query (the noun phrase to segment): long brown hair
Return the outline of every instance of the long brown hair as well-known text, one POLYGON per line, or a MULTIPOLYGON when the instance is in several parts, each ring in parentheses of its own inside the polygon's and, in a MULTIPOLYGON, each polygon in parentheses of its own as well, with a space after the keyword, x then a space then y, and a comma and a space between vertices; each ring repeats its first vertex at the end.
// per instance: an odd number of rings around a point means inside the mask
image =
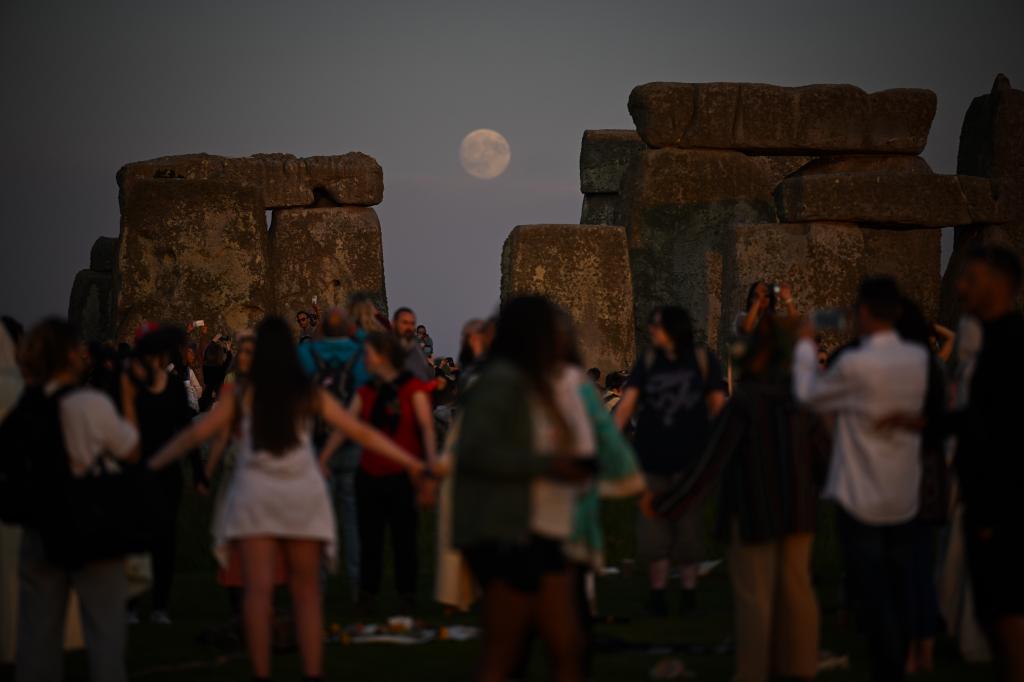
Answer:
POLYGON ((249 381, 252 391, 252 436, 254 448, 281 455, 299 442, 299 429, 315 407, 316 395, 312 381, 302 370, 289 326, 281 317, 268 317, 257 328, 255 353, 249 381))
POLYGON ((555 372, 563 361, 558 343, 561 333, 557 309, 547 298, 540 296, 524 296, 515 299, 502 306, 498 319, 495 339, 491 349, 491 358, 503 359, 514 365, 522 372, 556 429, 556 439, 560 446, 567 448, 570 443, 570 432, 568 423, 555 402, 552 380, 555 372))

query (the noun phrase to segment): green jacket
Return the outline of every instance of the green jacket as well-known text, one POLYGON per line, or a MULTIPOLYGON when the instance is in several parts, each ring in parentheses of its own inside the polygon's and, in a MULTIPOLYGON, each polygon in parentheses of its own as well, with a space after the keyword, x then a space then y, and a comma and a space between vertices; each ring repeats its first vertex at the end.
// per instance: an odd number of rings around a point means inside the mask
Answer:
POLYGON ((467 392, 462 410, 462 421, 456 452, 454 485, 453 542, 455 547, 464 548, 487 542, 507 545, 525 543, 530 537, 531 481, 548 470, 551 459, 535 452, 533 446, 533 426, 528 399, 529 391, 525 378, 519 370, 507 362, 496 361, 486 367, 467 392))

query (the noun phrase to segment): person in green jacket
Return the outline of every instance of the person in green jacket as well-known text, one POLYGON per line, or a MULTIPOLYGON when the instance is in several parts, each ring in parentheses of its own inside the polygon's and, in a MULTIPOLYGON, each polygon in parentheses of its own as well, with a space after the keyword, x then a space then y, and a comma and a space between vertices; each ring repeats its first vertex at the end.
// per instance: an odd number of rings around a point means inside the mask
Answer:
POLYGON ((526 636, 535 630, 546 643, 553 679, 566 682, 581 680, 581 641, 571 575, 564 549, 573 532, 574 488, 594 474, 594 459, 578 451, 577 423, 556 397, 555 379, 565 357, 559 343, 557 309, 544 297, 529 296, 516 299, 502 307, 490 359, 466 395, 455 463, 453 541, 466 557, 483 591, 483 657, 477 677, 480 681, 505 680, 515 666, 526 636))

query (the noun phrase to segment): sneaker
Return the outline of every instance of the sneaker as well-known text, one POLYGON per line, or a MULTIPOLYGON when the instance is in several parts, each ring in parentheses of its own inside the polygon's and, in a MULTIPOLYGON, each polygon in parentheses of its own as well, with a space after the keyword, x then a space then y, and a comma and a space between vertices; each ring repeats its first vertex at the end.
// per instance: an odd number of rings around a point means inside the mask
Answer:
POLYGON ((140 623, 140 619, 139 615, 137 611, 133 609, 128 609, 126 616, 126 623, 129 625, 137 625, 140 623))
POLYGON ((150 624, 161 625, 171 625, 172 621, 166 611, 162 610, 156 610, 151 613, 149 620, 150 624))

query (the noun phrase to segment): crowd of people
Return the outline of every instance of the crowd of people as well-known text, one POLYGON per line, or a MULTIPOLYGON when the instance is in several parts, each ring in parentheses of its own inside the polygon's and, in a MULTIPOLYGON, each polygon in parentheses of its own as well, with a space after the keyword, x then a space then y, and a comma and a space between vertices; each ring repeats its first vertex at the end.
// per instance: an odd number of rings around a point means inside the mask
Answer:
POLYGON ((726 358, 701 344, 688 311, 669 304, 650 311, 647 342, 629 371, 585 370, 572 319, 546 298, 528 295, 505 303, 494 318, 467 321, 458 358, 439 357, 425 326, 404 306, 387 319, 368 296, 354 295, 346 308, 297 311, 294 324, 269 316, 252 332, 210 338, 205 323, 141 325, 132 344, 84 346, 67 322, 48 318, 26 333, 9 317, 0 331, 0 595, 0 640, 19 681, 60 680, 69 594, 77 596, 93 680, 125 680, 126 625, 141 620, 172 624, 177 521, 186 479, 203 496, 218 482, 212 531, 219 575, 246 646, 254 679, 270 679, 275 587, 287 586, 304 679, 322 679, 326 574, 342 568, 360 622, 379 618, 385 542, 391 541, 395 592, 406 614, 420 608, 419 514, 437 512, 436 601, 463 610, 478 600, 484 646, 474 678, 485 681, 521 678, 531 640, 543 640, 552 680, 587 680, 593 665, 594 574, 604 563, 601 499, 637 498, 636 546, 650 589, 645 608, 652 618, 697 610, 701 562, 707 558, 701 509, 717 490, 716 536, 725 545, 734 606, 736 680, 813 679, 819 668, 820 613, 810 561, 824 498, 834 510, 847 604, 868 646, 870 679, 895 680, 934 668, 934 642, 943 620, 969 660, 992 658, 999 680, 1024 680, 1024 517, 1016 495, 1024 470, 1014 432, 1024 374, 1021 264, 1010 251, 986 245, 970 255, 958 284, 965 316, 956 334, 929 322, 890 278, 866 278, 847 312, 800 310, 799 292, 784 284, 753 282, 726 358), (127 557, 149 557, 149 598, 131 593, 127 557), (669 587, 673 574, 680 580, 677 600, 669 587))

